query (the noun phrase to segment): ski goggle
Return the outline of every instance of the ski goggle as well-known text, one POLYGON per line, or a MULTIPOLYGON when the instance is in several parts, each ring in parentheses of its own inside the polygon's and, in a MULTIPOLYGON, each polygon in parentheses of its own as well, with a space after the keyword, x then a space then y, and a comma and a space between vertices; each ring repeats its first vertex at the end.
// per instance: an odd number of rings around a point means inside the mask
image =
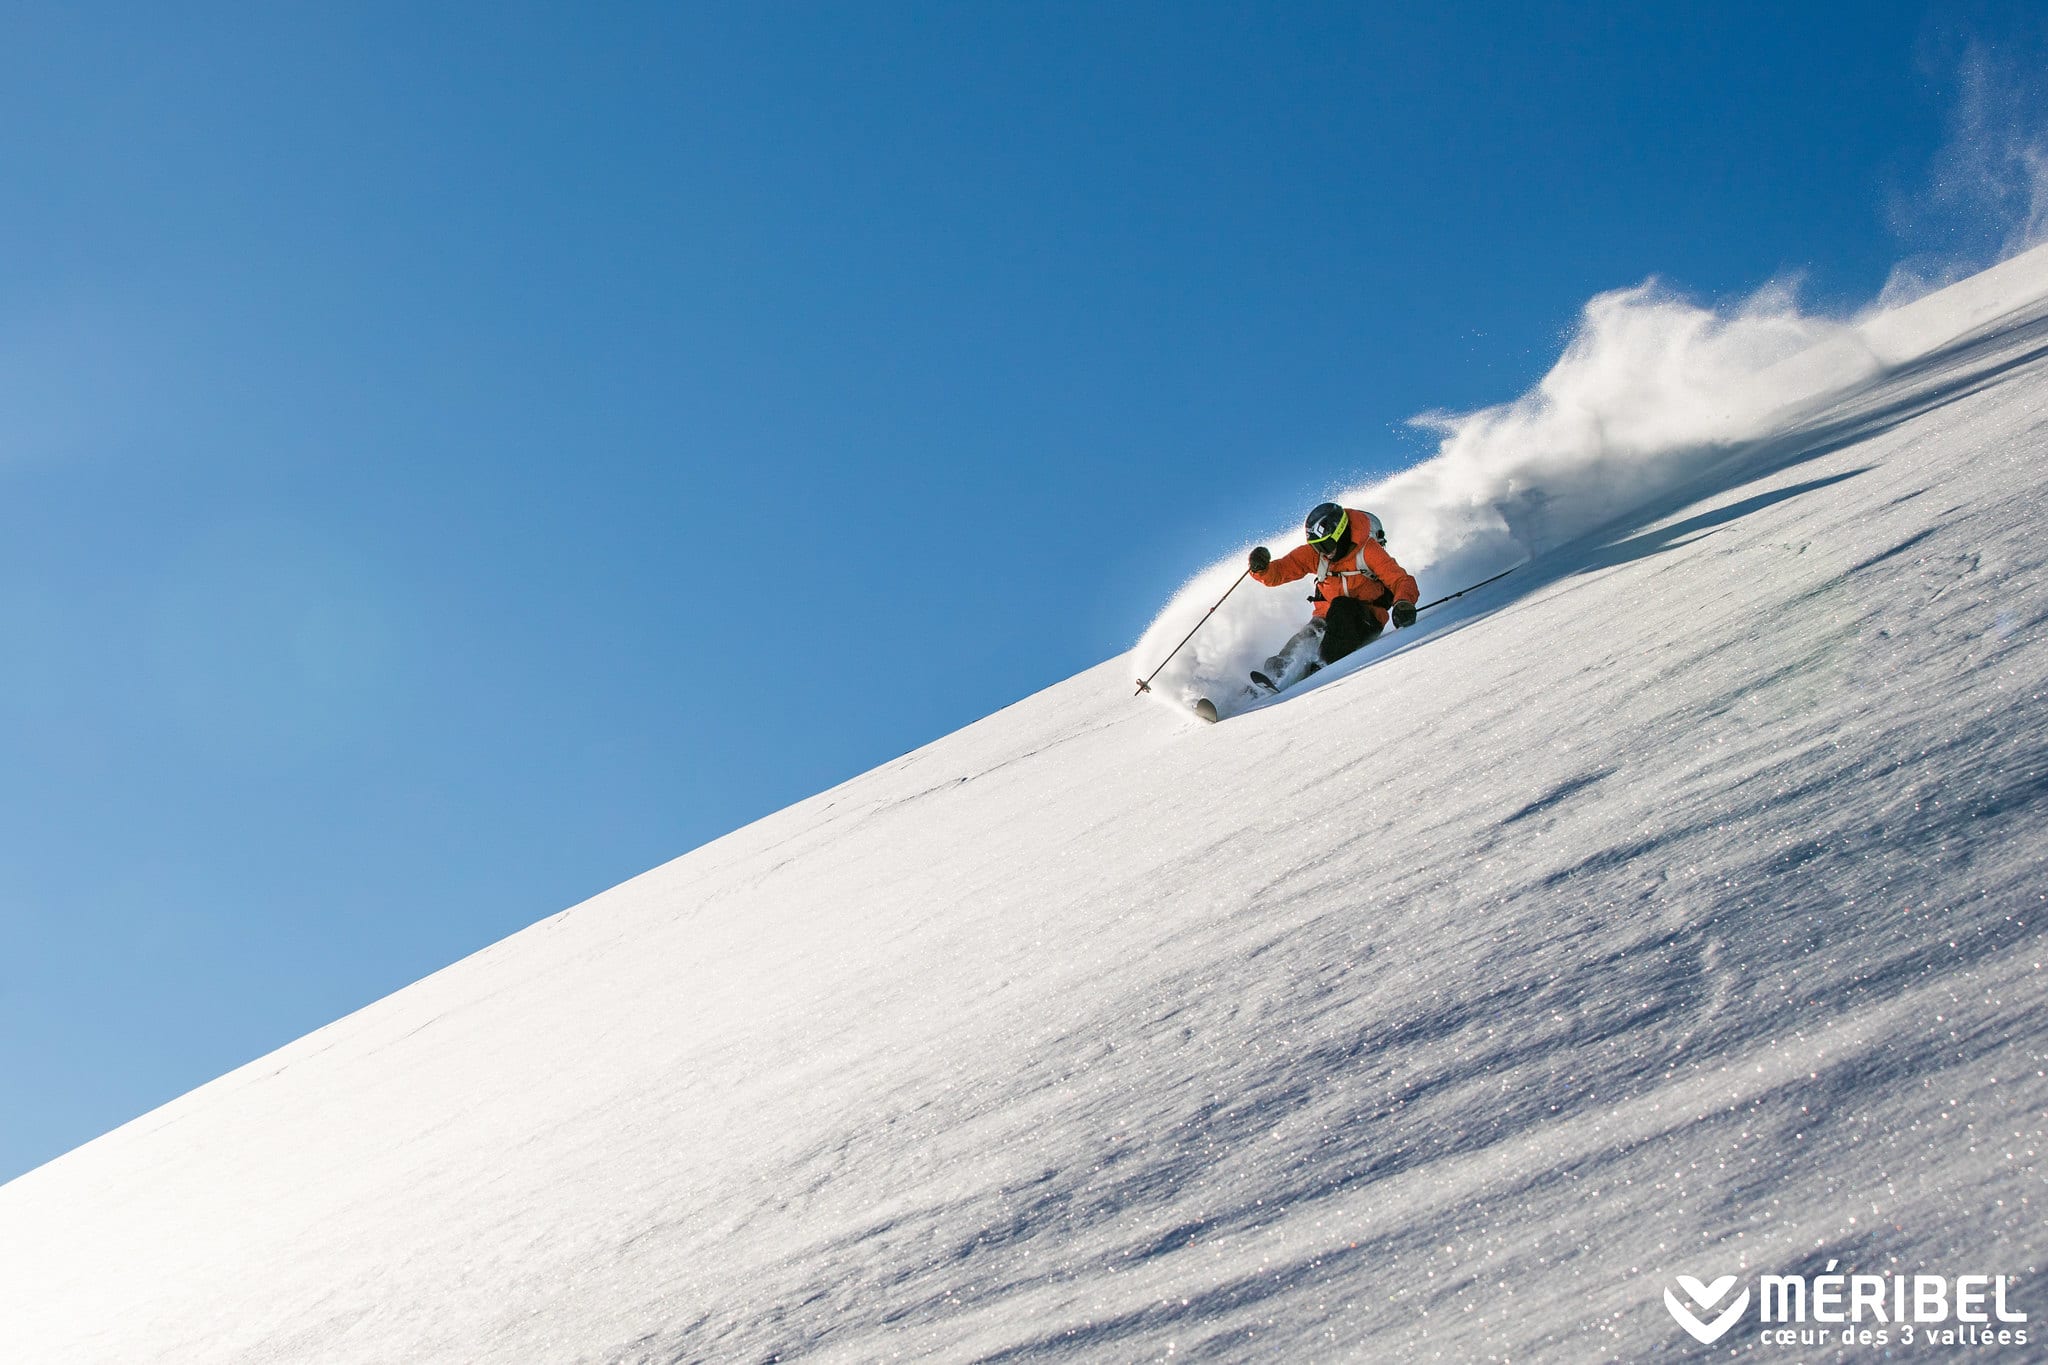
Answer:
POLYGON ((1329 548, 1333 548, 1342 541, 1348 526, 1348 510, 1340 515, 1335 525, 1324 535, 1312 537, 1309 543, 1320 551, 1329 548))

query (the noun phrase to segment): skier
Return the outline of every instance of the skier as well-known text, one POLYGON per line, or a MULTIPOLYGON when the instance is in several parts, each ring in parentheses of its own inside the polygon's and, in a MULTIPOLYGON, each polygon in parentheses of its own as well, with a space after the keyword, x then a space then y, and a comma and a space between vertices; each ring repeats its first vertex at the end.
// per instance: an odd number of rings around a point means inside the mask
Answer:
POLYGON ((1326 501, 1311 510, 1304 524, 1308 543, 1276 561, 1263 545, 1249 552, 1249 574, 1265 586, 1277 586, 1315 574, 1313 618, 1251 677, 1258 686, 1275 692, 1377 639, 1390 618, 1397 629, 1414 623, 1419 592, 1417 583, 1384 548, 1385 534, 1375 516, 1326 501))

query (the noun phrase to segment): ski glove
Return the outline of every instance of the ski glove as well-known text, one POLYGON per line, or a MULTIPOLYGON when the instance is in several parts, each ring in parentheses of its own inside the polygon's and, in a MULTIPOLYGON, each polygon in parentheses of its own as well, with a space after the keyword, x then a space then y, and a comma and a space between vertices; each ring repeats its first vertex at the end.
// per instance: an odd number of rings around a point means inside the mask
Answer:
POLYGON ((1261 573, 1267 570, 1271 561, 1271 556, 1269 551, 1266 547, 1261 546, 1251 549, 1249 557, 1249 570, 1254 573, 1261 573))
POLYGON ((1392 624, 1398 629, 1410 626, 1416 621, 1416 605, 1411 602, 1396 602, 1391 609, 1392 624))

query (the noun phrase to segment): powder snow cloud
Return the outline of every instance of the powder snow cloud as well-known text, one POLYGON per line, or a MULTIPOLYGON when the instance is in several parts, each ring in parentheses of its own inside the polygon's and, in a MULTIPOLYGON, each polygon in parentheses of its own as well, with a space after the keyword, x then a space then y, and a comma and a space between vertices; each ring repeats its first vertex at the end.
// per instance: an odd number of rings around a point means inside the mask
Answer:
MULTIPOLYGON (((1440 438, 1435 453, 1416 466, 1377 482, 1331 490, 1337 500, 1379 513, 1387 527, 1389 549, 1420 582, 1425 600, 1451 592, 1597 531, 1618 518, 1724 474, 1763 438, 1798 426, 1803 416, 1874 380, 1939 338, 1952 338, 1984 321, 1942 294, 1844 319, 1804 309, 1791 285, 1774 284, 1727 308, 1707 308, 1653 280, 1592 298, 1556 364, 1530 391, 1510 402, 1466 413, 1427 412, 1412 421, 1440 438)), ((1201 695, 1228 703, 1242 679, 1308 617, 1305 587, 1270 589, 1249 582, 1235 592, 1153 683, 1155 694, 1184 704, 1201 695)), ((1130 657, 1140 676, 1156 665, 1242 572, 1248 541, 1193 575, 1147 628, 1130 657)), ((1259 538, 1278 553, 1300 543, 1300 527, 1290 524, 1259 538)))

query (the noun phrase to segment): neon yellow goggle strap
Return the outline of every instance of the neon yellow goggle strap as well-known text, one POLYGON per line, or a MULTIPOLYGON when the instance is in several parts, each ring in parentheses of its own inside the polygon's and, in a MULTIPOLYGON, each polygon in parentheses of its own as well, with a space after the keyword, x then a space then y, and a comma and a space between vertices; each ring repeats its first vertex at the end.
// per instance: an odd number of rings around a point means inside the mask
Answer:
POLYGON ((1341 513, 1339 522, 1329 535, 1311 540, 1312 545, 1334 545, 1340 541, 1348 527, 1348 509, 1341 513))

